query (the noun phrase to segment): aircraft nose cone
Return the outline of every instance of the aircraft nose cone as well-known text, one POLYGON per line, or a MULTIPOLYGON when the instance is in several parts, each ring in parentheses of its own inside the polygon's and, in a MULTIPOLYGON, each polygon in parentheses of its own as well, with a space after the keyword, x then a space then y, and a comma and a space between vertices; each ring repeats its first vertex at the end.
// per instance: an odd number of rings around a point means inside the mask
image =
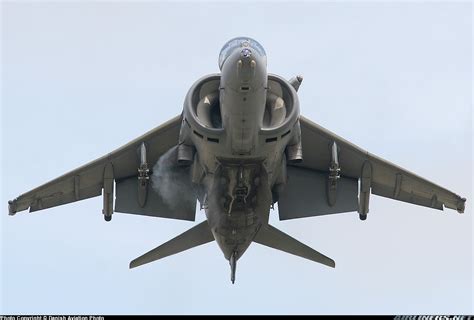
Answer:
POLYGON ((238 72, 238 78, 239 76, 241 82, 247 82, 255 76, 256 66, 256 62, 254 58, 253 56, 252 58, 252 52, 249 48, 245 48, 241 50, 240 54, 240 58, 237 62, 238 72))
POLYGON ((245 59, 249 59, 251 57, 252 53, 252 52, 249 48, 245 48, 241 50, 241 57, 245 59))

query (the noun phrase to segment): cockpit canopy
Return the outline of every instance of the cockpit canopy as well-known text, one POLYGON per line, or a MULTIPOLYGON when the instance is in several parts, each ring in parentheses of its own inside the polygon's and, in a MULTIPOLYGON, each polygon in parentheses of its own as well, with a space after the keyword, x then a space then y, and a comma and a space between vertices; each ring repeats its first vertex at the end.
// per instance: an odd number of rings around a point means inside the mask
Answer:
POLYGON ((266 53, 262 45, 255 40, 248 37, 237 37, 228 41, 223 47, 220 52, 219 57, 219 68, 222 70, 223 65, 227 58, 233 53, 235 49, 239 48, 246 49, 245 54, 256 54, 260 56, 266 63, 266 53))

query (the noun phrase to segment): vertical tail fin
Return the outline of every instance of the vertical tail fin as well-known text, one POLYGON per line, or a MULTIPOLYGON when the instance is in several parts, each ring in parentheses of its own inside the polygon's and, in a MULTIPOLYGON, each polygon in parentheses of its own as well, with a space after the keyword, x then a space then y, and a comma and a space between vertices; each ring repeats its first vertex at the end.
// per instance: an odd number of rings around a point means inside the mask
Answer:
POLYGON ((317 262, 333 268, 335 267, 335 261, 304 244, 295 239, 283 232, 270 225, 265 225, 257 233, 254 239, 254 242, 279 250, 317 262))
POLYGON ((174 238, 152 250, 130 262, 130 268, 134 268, 163 258, 189 249, 213 241, 214 238, 210 229, 207 221, 204 221, 178 236, 174 238))

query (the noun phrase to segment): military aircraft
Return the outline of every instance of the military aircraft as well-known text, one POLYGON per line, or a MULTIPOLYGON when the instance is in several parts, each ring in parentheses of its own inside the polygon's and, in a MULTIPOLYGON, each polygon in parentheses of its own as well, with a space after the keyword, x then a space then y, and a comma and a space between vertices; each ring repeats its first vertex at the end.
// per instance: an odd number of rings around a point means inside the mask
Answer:
POLYGON ((256 40, 246 37, 237 37, 227 42, 221 50, 218 61, 220 73, 207 75, 196 81, 186 95, 182 114, 141 136, 122 147, 104 156, 24 194, 9 202, 9 215, 27 209, 31 212, 102 195, 103 199, 103 214, 106 221, 111 221, 113 212, 195 221, 197 200, 208 219, 132 261, 130 269, 215 240, 231 266, 231 282, 235 281, 236 263, 253 241, 257 243, 323 264, 330 267, 336 267, 333 260, 268 224, 270 210, 277 202, 279 218, 283 220, 357 211, 361 220, 365 220, 369 211, 369 199, 372 194, 440 210, 446 207, 464 213, 466 199, 452 192, 364 150, 300 115, 300 110, 297 92, 302 82, 301 75, 288 80, 278 75, 267 73, 267 57, 264 48, 256 40))

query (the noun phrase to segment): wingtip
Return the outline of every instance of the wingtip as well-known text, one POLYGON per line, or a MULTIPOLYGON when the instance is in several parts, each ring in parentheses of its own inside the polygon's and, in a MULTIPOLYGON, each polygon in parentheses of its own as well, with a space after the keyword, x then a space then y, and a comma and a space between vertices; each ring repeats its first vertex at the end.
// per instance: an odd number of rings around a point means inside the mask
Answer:
POLYGON ((464 214, 465 208, 466 198, 462 198, 458 201, 457 208, 457 212, 462 214, 463 212, 464 214))
POLYGON ((325 263, 324 264, 329 267, 334 268, 336 267, 336 265, 335 261, 329 258, 328 257, 328 261, 325 263))
POLYGON ((10 216, 11 216, 15 215, 17 211, 16 200, 9 200, 8 203, 8 212, 10 216))

